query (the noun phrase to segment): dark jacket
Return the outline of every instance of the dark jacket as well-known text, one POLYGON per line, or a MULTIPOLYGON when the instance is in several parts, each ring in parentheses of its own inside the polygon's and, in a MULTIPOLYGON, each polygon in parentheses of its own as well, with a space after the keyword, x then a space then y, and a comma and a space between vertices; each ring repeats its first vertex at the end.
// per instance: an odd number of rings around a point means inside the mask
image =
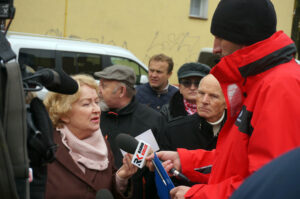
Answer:
POLYGON ((174 93, 174 94, 171 98, 168 104, 163 105, 163 106, 160 112, 163 114, 167 121, 169 121, 179 116, 187 116, 188 114, 185 109, 184 103, 183 100, 183 95, 179 92, 181 91, 178 91, 174 93))
POLYGON ((169 103, 170 98, 172 97, 174 93, 178 90, 177 88, 171 85, 169 85, 168 90, 167 92, 158 94, 155 90, 152 89, 149 83, 145 83, 147 84, 140 85, 136 88, 137 90, 136 99, 142 104, 144 104, 154 109, 155 110, 160 111, 163 105, 169 103))
POLYGON ((59 132, 55 131, 53 137, 54 135, 54 142, 59 145, 56 154, 56 160, 52 163, 48 165, 48 173, 46 189, 46 199, 94 199, 98 190, 102 189, 106 189, 110 190, 113 194, 116 199, 121 197, 116 193, 115 188, 115 174, 116 170, 114 166, 114 161, 113 156, 108 143, 107 142, 109 164, 107 169, 100 171, 91 170, 86 168, 86 173, 84 174, 76 164, 73 160, 69 153, 69 151, 62 142, 61 137, 59 132))
MULTIPOLYGON (((151 129, 159 145, 161 141, 164 130, 165 121, 162 115, 154 110, 150 108, 145 105, 139 103, 133 98, 129 105, 118 111, 112 111, 102 112, 100 126, 103 134, 107 139, 111 145, 114 155, 117 168, 122 164, 122 155, 119 148, 115 143, 115 139, 118 134, 123 133, 128 134, 134 137, 144 132, 149 129, 151 129)), ((145 193, 146 198, 155 198, 156 194, 156 188, 154 182, 154 174, 144 167, 144 168, 140 170, 132 177, 134 190, 133 197, 131 198, 142 199, 145 193), (143 177, 146 181, 146 190, 144 190, 143 181, 143 177)))
POLYGON ((299 183, 300 175, 299 169, 300 167, 300 149, 299 147, 280 156, 264 166, 257 171, 252 175, 247 178, 239 188, 235 191, 230 199, 267 199, 265 198, 280 199, 284 198, 293 199, 299 199, 300 193, 300 181, 299 183))
MULTIPOLYGON (((192 115, 177 117, 168 123, 165 133, 166 144, 163 149, 176 151, 177 148, 184 148, 192 150, 195 149, 202 149, 211 150, 215 148, 217 140, 217 136, 214 136, 212 126, 208 123, 207 123, 205 119, 201 117, 196 113, 192 115)), ((226 120, 226 115, 221 124, 221 129, 224 124, 226 120)))

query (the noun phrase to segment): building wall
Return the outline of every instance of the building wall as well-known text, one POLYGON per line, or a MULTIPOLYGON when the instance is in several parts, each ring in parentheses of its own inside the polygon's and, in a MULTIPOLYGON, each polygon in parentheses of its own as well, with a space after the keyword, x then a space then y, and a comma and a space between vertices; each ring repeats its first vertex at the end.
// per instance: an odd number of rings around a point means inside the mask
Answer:
MULTIPOLYGON (((133 0, 120 1, 102 0, 14 0, 14 4, 16 8, 16 14, 9 31, 26 32, 40 34, 79 38, 82 39, 100 43, 117 45, 128 49, 134 53, 140 60, 147 64, 149 59, 153 54, 164 53, 170 56, 174 59, 175 67, 174 74, 171 78, 171 83, 177 83, 176 71, 183 63, 187 62, 196 61, 201 48, 206 47, 212 47, 213 43, 213 37, 210 33, 210 28, 211 18, 219 0, 209 0, 208 20, 189 18, 190 1, 176 0, 153 0, 149 1, 133 0)), ((274 5, 278 16, 278 30, 283 30, 289 35, 291 34, 294 0, 273 0, 274 5)))

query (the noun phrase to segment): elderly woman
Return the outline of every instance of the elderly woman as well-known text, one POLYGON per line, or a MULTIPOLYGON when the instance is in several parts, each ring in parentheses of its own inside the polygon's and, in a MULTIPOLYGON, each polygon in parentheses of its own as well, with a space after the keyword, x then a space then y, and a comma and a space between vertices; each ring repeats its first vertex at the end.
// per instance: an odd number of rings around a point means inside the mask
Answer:
POLYGON ((128 190, 128 180, 138 169, 130 163, 131 156, 128 154, 124 156, 122 167, 117 172, 114 167, 113 156, 108 143, 103 137, 99 125, 101 111, 99 107, 98 86, 94 79, 87 75, 76 75, 72 77, 79 83, 79 90, 74 95, 66 95, 55 93, 49 93, 44 102, 49 113, 51 119, 56 130, 54 133, 54 140, 58 145, 58 149, 56 155, 56 160, 52 163, 48 165, 48 176, 46 188, 46 198, 49 199, 51 198, 94 199, 98 190, 107 189, 111 191, 115 198, 120 198, 125 197, 128 190))

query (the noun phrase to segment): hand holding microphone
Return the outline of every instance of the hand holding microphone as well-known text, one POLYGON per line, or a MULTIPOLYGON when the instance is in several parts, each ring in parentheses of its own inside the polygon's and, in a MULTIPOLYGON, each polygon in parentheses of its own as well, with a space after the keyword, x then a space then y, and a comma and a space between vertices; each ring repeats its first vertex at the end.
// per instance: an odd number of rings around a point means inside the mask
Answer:
MULTIPOLYGON (((155 166, 151 163, 154 157, 154 153, 153 155, 150 145, 142 141, 137 141, 136 139, 129 135, 125 134, 120 134, 116 137, 116 141, 119 147, 123 150, 129 153, 134 154, 132 161, 132 164, 136 165, 137 167, 141 168, 146 165, 144 164, 146 163, 148 168, 153 171, 155 166)), ((176 176, 188 182, 189 182, 189 179, 177 170, 175 168, 181 169, 180 168, 181 166, 179 157, 177 152, 169 151, 162 151, 157 153, 156 153, 159 159, 163 161, 163 165, 166 171, 174 176, 176 176)))
POLYGON ((128 179, 134 175, 138 169, 137 167, 131 164, 131 159, 132 161, 133 155, 131 154, 127 154, 129 153, 125 154, 125 155, 123 159, 123 164, 119 169, 119 171, 118 169, 116 176, 117 174, 120 178, 124 179, 128 179))

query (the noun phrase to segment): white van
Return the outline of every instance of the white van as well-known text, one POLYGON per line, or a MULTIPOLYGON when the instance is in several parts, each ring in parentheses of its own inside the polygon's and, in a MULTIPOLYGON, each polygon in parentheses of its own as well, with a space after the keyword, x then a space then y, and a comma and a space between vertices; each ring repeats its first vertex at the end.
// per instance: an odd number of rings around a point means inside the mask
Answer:
POLYGON ((121 64, 133 68, 137 76, 137 80, 136 84, 140 84, 148 82, 148 76, 147 78, 148 71, 147 67, 136 57, 129 51, 123 48, 110 45, 106 45, 95 43, 79 40, 66 39, 25 33, 9 32, 8 31, 7 38, 10 43, 13 50, 17 56, 17 62, 21 65, 25 64, 32 67, 36 71, 43 68, 62 68, 67 74, 72 75, 70 74, 84 73, 92 75, 97 71, 103 70, 106 67, 117 64, 121 64))
POLYGON ((217 54, 213 54, 213 50, 214 49, 206 47, 208 48, 202 48, 200 51, 198 58, 198 62, 205 64, 206 64, 212 68, 212 67, 216 65, 216 63, 220 60, 220 56, 217 54))

